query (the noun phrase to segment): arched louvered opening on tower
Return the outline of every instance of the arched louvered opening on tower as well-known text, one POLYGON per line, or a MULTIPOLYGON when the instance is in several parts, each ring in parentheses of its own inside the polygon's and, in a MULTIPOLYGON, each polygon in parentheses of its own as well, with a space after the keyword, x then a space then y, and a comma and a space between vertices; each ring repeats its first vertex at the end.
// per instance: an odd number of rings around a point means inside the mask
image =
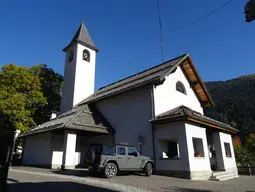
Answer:
POLYGON ((86 49, 84 49, 83 52, 83 60, 88 61, 86 62, 90 62, 90 52, 86 49))

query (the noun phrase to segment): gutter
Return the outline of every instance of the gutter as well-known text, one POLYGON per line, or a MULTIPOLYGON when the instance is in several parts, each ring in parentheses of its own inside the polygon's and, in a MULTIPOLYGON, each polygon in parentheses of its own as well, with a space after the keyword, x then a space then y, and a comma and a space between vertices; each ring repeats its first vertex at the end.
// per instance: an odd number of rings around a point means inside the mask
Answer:
MULTIPOLYGON (((155 127, 152 123, 151 125, 152 127, 152 138, 153 152, 154 168, 154 172, 156 169, 156 160, 155 145, 155 127)), ((151 100, 151 111, 152 119, 156 118, 155 117, 155 110, 154 95, 154 89, 153 91, 154 86, 154 84, 150 90, 151 100)))

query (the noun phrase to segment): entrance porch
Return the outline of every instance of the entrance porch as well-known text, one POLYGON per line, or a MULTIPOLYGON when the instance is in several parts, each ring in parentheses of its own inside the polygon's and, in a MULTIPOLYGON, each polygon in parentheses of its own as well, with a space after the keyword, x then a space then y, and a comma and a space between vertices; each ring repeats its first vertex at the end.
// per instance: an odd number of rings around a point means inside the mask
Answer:
POLYGON ((216 177, 215 171, 223 171, 232 174, 233 177, 237 176, 237 170, 232 142, 231 133, 238 131, 228 125, 227 125, 200 114, 186 107, 181 106, 158 116, 151 121, 154 127, 155 159, 157 172, 173 176, 182 177, 194 180, 207 180, 216 177))

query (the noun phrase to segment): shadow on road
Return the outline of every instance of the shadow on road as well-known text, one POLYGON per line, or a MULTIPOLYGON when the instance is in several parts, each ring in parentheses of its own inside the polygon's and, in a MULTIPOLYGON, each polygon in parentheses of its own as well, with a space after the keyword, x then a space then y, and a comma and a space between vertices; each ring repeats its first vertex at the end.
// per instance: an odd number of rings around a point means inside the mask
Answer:
POLYGON ((84 184, 77 183, 71 182, 41 182, 39 183, 11 183, 8 185, 7 192, 35 192, 33 191, 40 192, 54 192, 58 191, 71 192, 86 192, 84 191, 91 192, 115 192, 117 191, 102 188, 98 187, 91 186, 84 184))
MULTIPOLYGON (((93 177, 88 175, 90 174, 89 173, 87 169, 76 169, 74 170, 53 170, 49 171, 55 174, 65 175, 69 176, 86 177, 93 177)), ((130 175, 143 176, 143 177, 146 175, 141 173, 137 172, 139 173, 125 172, 121 172, 117 174, 119 175, 117 176, 132 176, 130 175)), ((98 173, 93 176, 94 177, 99 178, 104 178, 102 174, 98 173)))

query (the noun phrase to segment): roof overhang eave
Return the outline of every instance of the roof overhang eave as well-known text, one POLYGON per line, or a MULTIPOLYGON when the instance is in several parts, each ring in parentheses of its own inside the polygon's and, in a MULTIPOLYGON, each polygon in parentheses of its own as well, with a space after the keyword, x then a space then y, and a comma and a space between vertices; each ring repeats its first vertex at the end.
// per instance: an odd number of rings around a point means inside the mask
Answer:
POLYGON ((188 119, 187 117, 187 120, 193 122, 197 123, 201 125, 207 126, 213 128, 219 129, 224 131, 233 133, 235 134, 239 132, 240 131, 231 127, 223 126, 225 125, 220 125, 210 121, 202 120, 198 118, 193 117, 189 117, 188 119))
POLYGON ((18 136, 18 138, 22 138, 33 135, 41 133, 47 132, 58 129, 65 128, 65 126, 61 126, 59 127, 47 128, 43 128, 37 131, 38 130, 34 131, 30 131, 26 133, 24 133, 18 136))
POLYGON ((188 116, 186 115, 182 115, 184 116, 173 117, 165 116, 167 117, 163 117, 156 119, 158 118, 152 119, 149 121, 151 124, 159 124, 170 123, 179 121, 183 121, 187 120, 188 116))
POLYGON ((99 49, 84 42, 79 40, 80 39, 77 39, 71 42, 63 49, 62 50, 62 51, 67 52, 68 48, 71 47, 74 42, 80 43, 80 44, 85 46, 97 52, 99 52, 99 49))
POLYGON ((186 59, 188 60, 188 61, 194 73, 194 74, 198 80, 198 81, 200 84, 211 106, 212 107, 216 106, 215 105, 215 104, 210 95, 206 87, 199 74, 196 68, 195 67, 193 62, 190 56, 188 54, 186 59))
POLYGON ((156 118, 149 121, 152 124, 162 124, 175 122, 180 121, 187 121, 200 124, 201 125, 209 127, 214 128, 235 134, 239 132, 240 131, 231 127, 224 126, 216 124, 215 123, 204 120, 199 119, 195 117, 192 117, 188 115, 182 115, 184 116, 174 117, 170 117, 168 116, 157 119, 156 118))

